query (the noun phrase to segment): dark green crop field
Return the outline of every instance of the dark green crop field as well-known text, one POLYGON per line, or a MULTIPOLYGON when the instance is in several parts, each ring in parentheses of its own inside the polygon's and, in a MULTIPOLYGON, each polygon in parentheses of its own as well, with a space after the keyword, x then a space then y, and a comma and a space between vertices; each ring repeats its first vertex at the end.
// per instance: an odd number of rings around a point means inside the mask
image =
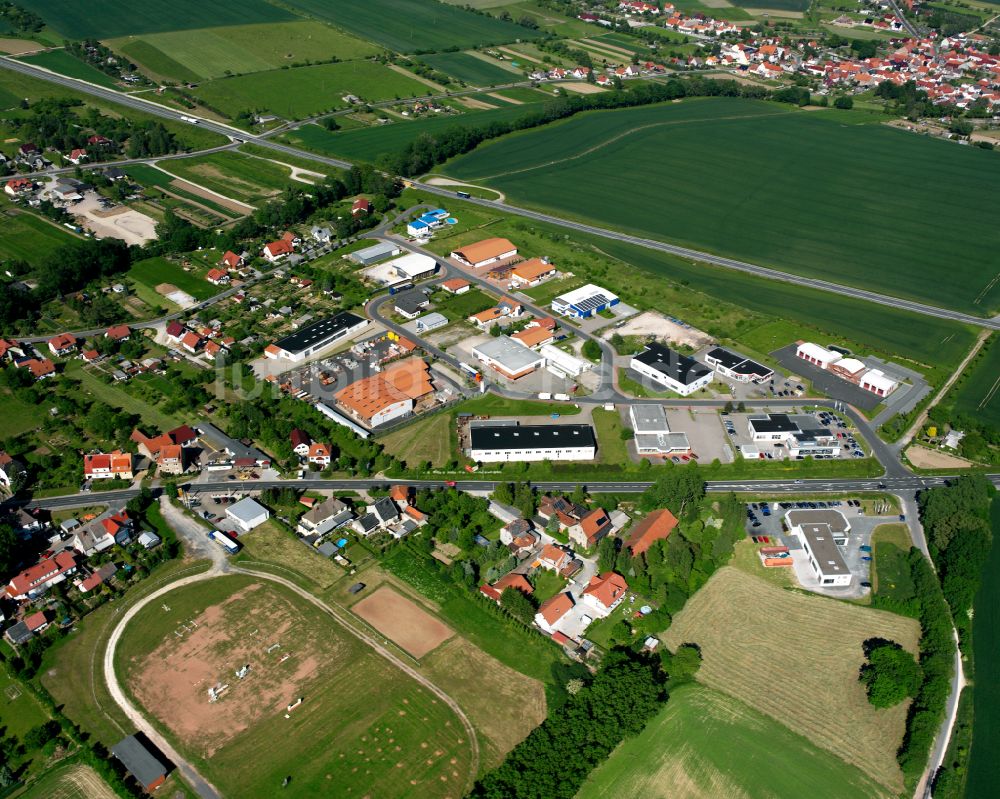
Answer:
POLYGON ((420 59, 436 69, 474 86, 489 86, 514 82, 523 79, 523 75, 508 70, 467 53, 456 52, 420 56, 420 59))
POLYGON ((63 75, 84 80, 108 88, 117 89, 121 86, 110 76, 75 57, 65 50, 50 50, 24 56, 18 59, 63 75))
POLYGON ((96 3, 83 3, 72 0, 22 0, 21 5, 41 16, 47 24, 63 35, 76 39, 89 38, 104 39, 130 35, 217 26, 281 21, 295 18, 290 12, 261 0, 215 0, 209 3, 198 0, 143 0, 137 3, 126 0, 102 0, 96 3))
POLYGON ((994 153, 924 138, 875 124, 852 124, 854 118, 790 110, 772 103, 715 98, 625 110, 589 113, 561 123, 501 138, 447 164, 442 171, 454 178, 481 183, 504 192, 509 201, 805 275, 984 315, 1000 310, 1000 269, 997 265, 1000 164, 994 153))
POLYGON ((949 398, 954 400, 956 410, 975 416, 989 424, 1000 427, 1000 335, 995 334, 981 356, 975 360, 949 398))
POLYGON ((362 38, 368 39, 398 52, 433 51, 451 47, 466 48, 490 44, 497 44, 537 38, 540 33, 515 24, 472 13, 461 8, 430 0, 365 0, 359 3, 352 0, 290 0, 289 4, 310 16, 329 22, 362 38))
POLYGON ((804 11, 808 9, 810 4, 810 0, 731 0, 732 4, 737 7, 757 9, 768 9, 792 11, 804 11))
POLYGON ((507 121, 520 118, 541 107, 542 103, 524 103, 520 105, 506 105, 495 109, 471 112, 452 116, 435 116, 416 120, 331 133, 316 125, 306 125, 281 137, 289 143, 321 154, 375 163, 380 156, 397 152, 423 134, 435 134, 453 127, 472 127, 489 124, 496 121, 507 121))

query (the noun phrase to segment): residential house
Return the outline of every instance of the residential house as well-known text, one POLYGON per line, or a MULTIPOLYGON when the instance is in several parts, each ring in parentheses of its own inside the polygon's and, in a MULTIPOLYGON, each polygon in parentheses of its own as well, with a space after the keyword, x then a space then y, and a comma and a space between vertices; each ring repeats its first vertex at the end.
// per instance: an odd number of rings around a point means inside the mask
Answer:
POLYGON ((353 514, 341 500, 332 497, 316 505, 301 517, 298 522, 297 531, 300 536, 321 536, 351 521, 353 514))
POLYGON ((32 192, 34 188, 34 183, 30 178, 24 177, 15 177, 7 181, 4 189, 7 194, 12 197, 16 197, 23 196, 32 192))
POLYGON ((314 442, 309 447, 307 454, 307 459, 310 464, 315 464, 324 468, 330 465, 332 449, 330 444, 319 442, 314 442))
POLYGON ((184 473, 186 467, 183 447, 175 444, 170 444, 162 447, 156 457, 157 471, 159 475, 178 475, 184 473))
POLYGON ((309 449, 312 442, 311 437, 303 430, 296 428, 291 431, 290 436, 293 452, 301 458, 306 458, 309 453, 309 449))
POLYGON ((567 549, 555 544, 548 544, 540 551, 537 561, 538 567, 559 573, 569 566, 573 559, 572 555, 567 549))
POLYGON ((121 324, 110 327, 105 333, 104 337, 116 342, 121 342, 129 340, 132 331, 128 325, 121 324))
POLYGON ((63 550, 49 558, 44 558, 34 565, 25 569, 13 577, 6 587, 7 596, 11 599, 18 601, 42 595, 53 585, 62 581, 68 576, 76 572, 77 568, 76 560, 72 552, 68 550, 63 550))
POLYGON ((554 332, 550 329, 539 325, 533 326, 529 326, 522 330, 511 334, 511 338, 532 349, 554 342, 554 332))
POLYGON ((134 476, 132 454, 117 450, 110 453, 93 453, 84 455, 84 476, 86 480, 103 479, 119 479, 132 480, 134 476))
POLYGON ((440 284, 443 290, 456 295, 463 294, 469 291, 471 287, 471 283, 465 279, 459 278, 452 278, 440 284))
POLYGON ((55 364, 47 358, 30 358, 21 360, 16 363, 17 368, 27 368, 30 372, 35 380, 41 380, 56 374, 55 364))
POLYGON ((596 546, 600 540, 610 533, 613 529, 612 523, 607 513, 600 507, 587 513, 575 524, 568 529, 569 539, 582 548, 590 549, 596 546))
POLYGON ((181 337, 180 342, 181 346, 190 353, 195 354, 204 346, 205 340, 198 334, 192 331, 188 331, 181 337))
POLYGON ((310 237, 316 242, 320 244, 327 244, 332 240, 333 236, 332 232, 329 227, 322 227, 315 224, 310 231, 310 237))
POLYGON ((52 354, 60 357, 72 354, 77 350, 78 340, 76 336, 70 333, 64 333, 53 337, 48 340, 48 346, 52 354))
POLYGON ((0 338, 0 361, 16 360, 25 356, 25 352, 23 347, 15 341, 0 338))
POLYGON ((362 197, 355 200, 352 206, 351 212, 352 216, 366 215, 371 211, 371 202, 367 199, 362 197))
POLYGON ((135 523, 131 518, 126 511, 119 511, 101 520, 101 525, 107 534, 111 535, 116 543, 120 546, 127 546, 131 541, 132 535, 134 531, 135 523))
POLYGON ((267 244, 263 249, 263 256, 269 263, 274 263, 290 255, 294 252, 294 248, 291 242, 282 239, 267 244))
POLYGON ((86 149, 80 148, 73 148, 66 158, 71 164, 78 165, 83 161, 87 160, 88 156, 86 149))
MULTIPOLYGON (((94 571, 88 576, 75 582, 76 587, 83 593, 88 593, 104 583, 117 573, 117 568, 115 564, 111 562, 104 564, 94 571)), ((147 535, 154 535, 150 533, 147 535)))
POLYGON ((25 467, 22 463, 11 456, 5 451, 0 450, 0 484, 6 488, 10 488, 12 483, 20 476, 26 473, 25 467))
POLYGON ((206 275, 206 280, 216 286, 227 284, 231 281, 227 271, 217 268, 211 268, 206 275))
POLYGON ((628 584, 622 576, 614 572, 609 571, 592 577, 586 588, 582 592, 581 601, 593 610, 594 614, 602 618, 610 614, 624 599, 628 590, 628 584))
POLYGON ((368 506, 364 515, 352 523, 353 530, 366 537, 381 529, 385 529, 400 519, 401 514, 395 502, 389 497, 382 497, 373 504, 368 506))
POLYGON ((511 272, 510 282, 511 288, 534 287, 556 274, 557 270, 555 266, 540 258, 534 258, 522 262, 516 265, 511 272))
POLYGON ((107 531, 100 522, 95 521, 88 525, 77 529, 72 540, 72 545, 75 550, 85 557, 89 557, 111 548, 115 543, 115 537, 107 531))
POLYGON ((226 251, 219 263, 220 266, 224 267, 228 270, 240 270, 245 264, 245 260, 243 256, 230 251, 226 251))
POLYGON ((485 584, 480 586, 479 590, 483 595, 500 605, 503 592, 508 588, 520 591, 530 597, 534 591, 533 587, 526 577, 522 574, 512 572, 505 575, 491 585, 485 584))
POLYGON ((575 605, 573 598, 568 592, 561 592, 542 603, 535 617, 535 624, 545 632, 551 635, 556 631, 556 626, 559 622, 575 605))
POLYGON ((644 555, 656 541, 666 540, 679 523, 670 510, 664 508, 652 511, 635 525, 631 530, 625 545, 630 551, 633 557, 644 555))

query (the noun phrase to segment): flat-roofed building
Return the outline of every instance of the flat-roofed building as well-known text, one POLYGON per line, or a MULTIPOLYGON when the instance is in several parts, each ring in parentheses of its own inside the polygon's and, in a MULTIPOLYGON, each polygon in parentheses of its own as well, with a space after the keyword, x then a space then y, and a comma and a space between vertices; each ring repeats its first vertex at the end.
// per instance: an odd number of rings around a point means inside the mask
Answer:
POLYGON ((619 303, 619 297, 609 290, 592 284, 589 284, 579 288, 560 295, 552 300, 551 307, 555 313, 574 318, 587 318, 619 303))
POLYGON ((840 454, 841 446, 837 436, 828 428, 821 427, 814 417, 804 414, 771 413, 764 415, 749 417, 747 421, 748 431, 754 443, 782 444, 786 449, 791 458, 810 456, 836 457, 840 454))
POLYGON ((798 538, 807 557, 809 564, 819 583, 825 587, 846 587, 851 585, 853 577, 838 546, 838 542, 846 546, 846 535, 850 528, 846 518, 836 510, 819 510, 790 510, 786 515, 786 523, 791 533, 798 538))
POLYGON ((419 253, 408 253, 386 263, 383 267, 389 269, 395 276, 395 282, 415 281, 431 276, 437 271, 438 265, 433 257, 419 253))
POLYGON ((629 406, 629 414, 632 425, 637 452, 641 455, 660 455, 685 454, 690 452, 690 445, 687 435, 682 432, 671 432, 663 406, 656 404, 643 404, 629 406))
POLYGON ((265 350, 265 356, 272 359, 281 359, 297 362, 302 361, 329 346, 346 339, 364 329, 370 324, 369 320, 357 316, 348 312, 341 312, 332 317, 319 321, 293 333, 268 346, 265 350))
POLYGON ((388 242, 379 242, 378 244, 353 252, 347 257, 352 261, 360 265, 366 266, 374 264, 384 260, 401 252, 400 248, 395 244, 388 242))
POLYGON ((514 258, 518 253, 517 247, 506 238, 489 238, 460 248, 450 253, 450 257, 464 264, 477 269, 514 258))
POLYGON ((589 361, 577 357, 560 349, 552 344, 545 344, 539 348, 539 354, 546 359, 546 368, 558 375, 575 378, 592 368, 593 364, 589 361))
POLYGON ((644 351, 634 356, 629 364, 631 369, 682 396, 688 396, 696 391, 709 385, 712 381, 714 375, 713 371, 693 358, 686 356, 658 343, 650 343, 644 351))
POLYGON ((545 365, 545 357, 507 336, 498 336, 472 348, 472 354, 481 362, 499 374, 511 380, 516 380, 529 374, 545 365))
POLYGON ((587 461, 595 459, 597 443, 593 427, 585 424, 520 425, 489 422, 473 423, 469 426, 471 443, 469 457, 478 462, 534 461, 548 460, 559 461, 587 461))
POLYGON ((746 357, 717 346, 704 355, 706 364, 714 368, 719 375, 742 383, 760 383, 773 378, 773 370, 746 357))

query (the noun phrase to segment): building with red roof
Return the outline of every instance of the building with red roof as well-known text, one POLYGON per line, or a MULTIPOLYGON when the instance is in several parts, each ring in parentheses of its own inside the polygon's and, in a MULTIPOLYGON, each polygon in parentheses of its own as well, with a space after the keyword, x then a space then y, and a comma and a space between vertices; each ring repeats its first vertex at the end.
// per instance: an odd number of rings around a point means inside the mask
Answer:
POLYGON ((538 627, 550 635, 556 632, 556 626, 562 619, 575 605, 573 598, 568 592, 561 592, 542 603, 535 617, 535 622, 538 627))
POLYGON ((74 334, 68 333, 64 333, 53 337, 48 340, 48 346, 53 355, 58 356, 65 356, 71 354, 77 350, 78 338, 74 334))
POLYGON ((6 590, 8 597, 15 600, 21 600, 31 597, 39 596, 47 591, 50 586, 64 580, 66 576, 75 572, 77 567, 75 558, 72 552, 68 550, 62 550, 53 557, 43 559, 14 576, 8 584, 6 590))
POLYGON ((628 585, 623 576, 611 571, 598 575, 594 575, 582 593, 582 602, 589 606, 597 616, 603 617, 608 615, 623 601, 628 590, 628 585))
POLYGON ((103 336, 117 342, 125 341, 129 339, 132 331, 128 325, 121 324, 110 327, 103 336))
POLYGON ((132 454, 117 450, 111 453, 92 453, 84 456, 84 479, 125 479, 130 480, 134 478, 132 454))
POLYGON ((650 513, 636 524, 632 529, 630 535, 625 544, 634 556, 643 555, 657 540, 666 540, 679 522, 669 509, 659 509, 650 513))

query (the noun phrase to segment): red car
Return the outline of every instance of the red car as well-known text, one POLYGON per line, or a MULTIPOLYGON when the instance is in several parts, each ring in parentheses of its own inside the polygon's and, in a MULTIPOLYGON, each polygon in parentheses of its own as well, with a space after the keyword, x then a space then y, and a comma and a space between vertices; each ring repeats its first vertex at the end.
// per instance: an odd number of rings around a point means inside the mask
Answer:
POLYGON ((445 482, 445 485, 450 488, 455 488, 457 484, 456 483, 455 481, 451 480, 445 482))

